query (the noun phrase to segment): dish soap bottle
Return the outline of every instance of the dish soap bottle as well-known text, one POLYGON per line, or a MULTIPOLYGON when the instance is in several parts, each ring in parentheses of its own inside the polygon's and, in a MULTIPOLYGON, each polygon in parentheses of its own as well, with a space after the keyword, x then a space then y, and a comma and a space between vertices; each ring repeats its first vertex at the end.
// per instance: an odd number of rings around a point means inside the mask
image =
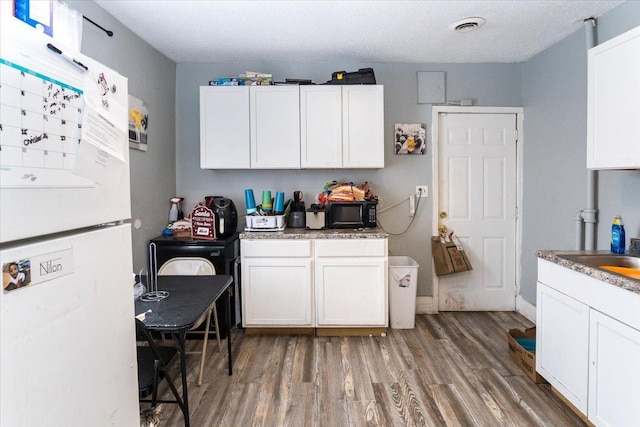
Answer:
POLYGON ((625 232, 623 222, 621 216, 617 215, 613 221, 611 235, 611 252, 618 254, 624 254, 626 245, 625 240, 625 232))
POLYGON ((180 200, 180 199, 176 198, 172 198, 171 201, 172 205, 169 214, 169 222, 171 223, 175 222, 178 218, 178 204, 180 200))

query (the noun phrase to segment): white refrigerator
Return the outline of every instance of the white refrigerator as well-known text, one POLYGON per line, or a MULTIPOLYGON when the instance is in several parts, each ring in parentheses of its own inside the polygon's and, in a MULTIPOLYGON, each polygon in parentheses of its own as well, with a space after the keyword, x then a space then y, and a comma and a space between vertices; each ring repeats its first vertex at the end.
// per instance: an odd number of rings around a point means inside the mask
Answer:
POLYGON ((83 69, 49 51, 45 34, 35 34, 26 26, 7 24, 5 13, 0 30, 0 262, 3 276, 0 297, 0 427, 55 426, 136 426, 139 422, 131 245, 129 159, 126 131, 120 131, 127 126, 127 80, 101 64, 76 52, 68 54, 87 68, 83 69))

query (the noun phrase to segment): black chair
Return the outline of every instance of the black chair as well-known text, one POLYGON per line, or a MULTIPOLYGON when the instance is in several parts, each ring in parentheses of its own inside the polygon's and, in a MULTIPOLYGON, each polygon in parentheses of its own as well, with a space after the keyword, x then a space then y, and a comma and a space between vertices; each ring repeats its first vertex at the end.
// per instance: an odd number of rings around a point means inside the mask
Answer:
POLYGON ((177 390, 168 370, 168 366, 178 353, 177 348, 170 346, 158 346, 148 330, 140 320, 136 319, 136 325, 137 335, 140 340, 148 345, 137 345, 138 382, 139 386, 139 398, 140 402, 150 402, 152 407, 155 407, 157 403, 177 403, 181 408, 184 414, 185 410, 183 401, 177 390), (158 384, 163 378, 166 380, 176 400, 170 400, 158 399, 157 392, 158 384), (152 399, 146 399, 150 394, 152 399))

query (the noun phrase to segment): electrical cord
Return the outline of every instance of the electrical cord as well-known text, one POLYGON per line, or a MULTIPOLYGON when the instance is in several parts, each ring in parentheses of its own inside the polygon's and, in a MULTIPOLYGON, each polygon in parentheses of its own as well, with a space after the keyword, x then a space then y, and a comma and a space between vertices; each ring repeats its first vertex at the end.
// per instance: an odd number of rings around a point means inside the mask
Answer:
MULTIPOLYGON (((399 236, 405 234, 409 229, 413 223, 416 217, 418 210, 422 194, 422 190, 420 190, 417 195, 417 199, 414 214, 411 219, 405 230, 399 233, 395 233, 385 230, 381 223, 379 218, 377 222, 379 227, 384 231, 390 235, 395 236, 399 236)), ((383 213, 401 204, 410 199, 410 196, 404 199, 379 211, 379 213, 383 213)))

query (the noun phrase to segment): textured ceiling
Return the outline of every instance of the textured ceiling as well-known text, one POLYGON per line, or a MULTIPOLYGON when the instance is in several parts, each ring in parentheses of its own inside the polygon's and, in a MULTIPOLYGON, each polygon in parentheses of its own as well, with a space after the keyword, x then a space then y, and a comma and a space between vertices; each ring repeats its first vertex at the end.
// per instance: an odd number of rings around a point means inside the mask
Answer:
POLYGON ((97 0, 98 4, 144 40, 177 63, 192 62, 284 61, 315 62, 372 62, 443 63, 522 62, 583 27, 583 19, 600 16, 623 1, 573 0, 539 0, 393 1, 303 0, 285 1, 273 0, 251 1, 161 1, 97 0), (474 32, 456 33, 448 28, 451 23, 469 17, 483 17, 487 22, 474 32))

